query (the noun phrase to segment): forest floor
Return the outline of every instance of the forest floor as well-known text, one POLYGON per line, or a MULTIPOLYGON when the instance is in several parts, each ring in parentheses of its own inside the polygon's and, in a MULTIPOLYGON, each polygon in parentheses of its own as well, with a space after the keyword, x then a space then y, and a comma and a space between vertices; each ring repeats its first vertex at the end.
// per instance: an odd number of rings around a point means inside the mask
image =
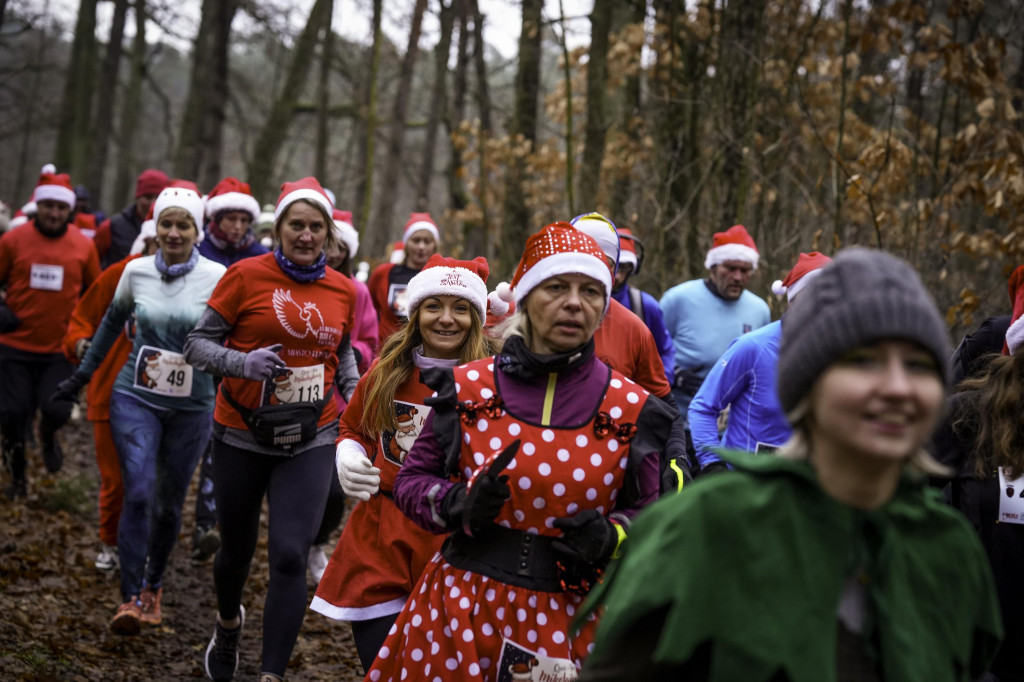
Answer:
MULTIPOLYGON (((28 497, 11 502, 0 496, 0 669, 3 679, 33 682, 103 680, 119 681, 150 680, 163 681, 204 678, 204 656, 216 614, 211 561, 195 567, 190 561, 197 473, 186 501, 181 532, 164 579, 163 624, 144 628, 137 637, 113 636, 106 627, 119 602, 118 575, 99 572, 93 564, 99 547, 96 503, 100 479, 94 457, 91 423, 83 418, 69 423, 60 434, 66 456, 62 472, 48 476, 35 449, 28 449, 28 497)), ((348 623, 333 621, 308 610, 286 674, 289 682, 362 680, 361 670, 348 623)), ((267 586, 266 509, 264 505, 261 538, 243 598, 247 613, 236 680, 255 680, 259 673, 263 607, 267 586)), ((316 588, 309 578, 307 604, 316 588)), ((0 488, 9 482, 4 472, 0 488)))

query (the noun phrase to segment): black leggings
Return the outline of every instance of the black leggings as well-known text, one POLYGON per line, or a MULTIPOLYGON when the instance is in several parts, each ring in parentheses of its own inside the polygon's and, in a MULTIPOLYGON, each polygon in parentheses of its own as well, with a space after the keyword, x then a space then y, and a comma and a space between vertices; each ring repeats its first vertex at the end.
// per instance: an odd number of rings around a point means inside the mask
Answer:
POLYGON ((383 645, 392 626, 396 621, 399 614, 395 614, 368 620, 351 622, 354 642, 365 674, 369 670, 383 645))
POLYGON ((339 527, 344 514, 346 497, 340 485, 337 475, 332 475, 330 488, 323 517, 318 531, 314 540, 314 545, 322 545, 328 542, 332 533, 339 527))
POLYGON ((257 542, 263 496, 267 495, 269 510, 268 554, 270 575, 263 617, 262 672, 269 672, 283 677, 307 608, 306 566, 309 550, 322 519, 334 463, 334 445, 330 444, 310 449, 293 457, 264 455, 233 447, 213 437, 214 492, 221 537, 221 546, 214 563, 214 575, 219 614, 222 620, 231 620, 238 616, 241 597, 257 542))

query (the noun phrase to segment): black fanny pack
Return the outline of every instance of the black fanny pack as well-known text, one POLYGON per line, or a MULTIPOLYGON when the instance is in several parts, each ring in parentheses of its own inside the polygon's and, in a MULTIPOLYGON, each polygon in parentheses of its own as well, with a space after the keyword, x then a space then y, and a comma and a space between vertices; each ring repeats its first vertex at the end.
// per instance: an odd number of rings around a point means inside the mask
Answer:
POLYGON ((327 400, 332 399, 334 387, 332 383, 323 399, 315 402, 288 403, 277 405, 269 405, 251 409, 240 404, 232 398, 225 385, 221 383, 221 391, 227 401, 242 417, 257 443, 264 446, 288 449, 312 440, 318 432, 318 423, 327 400))

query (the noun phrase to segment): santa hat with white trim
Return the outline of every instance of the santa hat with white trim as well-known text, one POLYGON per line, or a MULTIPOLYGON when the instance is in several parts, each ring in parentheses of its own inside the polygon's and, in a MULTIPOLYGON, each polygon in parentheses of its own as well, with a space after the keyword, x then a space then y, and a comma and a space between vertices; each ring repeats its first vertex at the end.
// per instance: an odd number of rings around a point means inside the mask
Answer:
POLYGON ((791 301, 802 289, 818 275, 823 267, 833 260, 829 257, 817 251, 808 253, 800 253, 796 264, 787 275, 784 280, 776 280, 772 285, 772 292, 778 296, 786 295, 787 301, 791 301))
POLYGON ((300 199, 304 199, 314 202, 324 209, 325 214, 329 216, 333 214, 334 207, 316 177, 309 176, 294 182, 286 182, 282 184, 282 190, 276 204, 274 218, 276 223, 291 204, 300 199))
POLYGON ((566 222, 557 222, 548 225, 528 238, 510 287, 499 286, 496 290, 504 301, 514 301, 517 307, 521 307, 522 302, 536 286, 550 277, 566 274, 581 274, 599 281, 605 288, 605 311, 609 304, 612 285, 612 273, 602 249, 594 239, 566 222))
POLYGON ((335 209, 333 212, 333 218, 335 229, 335 235, 340 242, 345 244, 348 251, 348 258, 354 258, 359 249, 359 235, 353 225, 352 215, 352 211, 343 211, 335 209))
POLYGON ((634 239, 631 231, 627 228, 618 228, 618 232, 620 239, 619 267, 626 264, 631 264, 635 271, 638 265, 638 256, 634 239))
POLYGON ((486 318, 488 299, 486 283, 489 273, 489 266, 485 258, 477 257, 469 262, 434 254, 428 260, 421 271, 410 280, 406 290, 409 314, 413 312, 422 301, 431 296, 457 296, 470 302, 478 310, 481 322, 486 318))
POLYGON ((729 261, 738 261, 749 262, 754 270, 758 269, 759 253, 754 241, 743 225, 735 225, 725 231, 713 234, 713 245, 707 254, 705 261, 705 267, 709 269, 714 266, 729 261))
POLYGON ((410 214, 410 217, 405 226, 402 239, 403 244, 407 243, 411 236, 416 232, 421 230, 425 230, 431 233, 436 241, 440 241, 438 227, 428 212, 415 212, 410 214))
POLYGON ((218 213, 225 211, 241 211, 249 214, 254 222, 260 217, 260 205, 252 194, 249 183, 245 183, 234 177, 229 176, 221 180, 210 192, 206 200, 206 216, 214 220, 218 213))
POLYGON ((32 201, 36 203, 43 201, 53 201, 67 204, 71 209, 76 205, 77 199, 68 174, 57 174, 54 164, 45 164, 42 169, 36 186, 33 192, 32 201))
POLYGON ((1004 354, 1013 355, 1024 343, 1024 264, 1015 269, 1008 281, 1008 292, 1013 305, 1011 323, 1006 333, 1005 340, 1004 354))

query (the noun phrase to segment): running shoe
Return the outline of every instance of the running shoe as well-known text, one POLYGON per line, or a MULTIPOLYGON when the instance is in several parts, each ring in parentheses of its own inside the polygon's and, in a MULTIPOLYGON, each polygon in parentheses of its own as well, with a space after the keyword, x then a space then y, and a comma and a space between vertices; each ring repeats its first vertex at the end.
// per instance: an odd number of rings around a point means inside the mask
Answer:
POLYGON ((205 670, 208 677, 216 682, 225 682, 233 679, 237 669, 239 656, 238 649, 241 634, 245 618, 245 608, 240 606, 239 616, 240 620, 239 624, 236 628, 228 630, 221 625, 218 619, 215 623, 215 630, 206 651, 205 660, 205 670))

